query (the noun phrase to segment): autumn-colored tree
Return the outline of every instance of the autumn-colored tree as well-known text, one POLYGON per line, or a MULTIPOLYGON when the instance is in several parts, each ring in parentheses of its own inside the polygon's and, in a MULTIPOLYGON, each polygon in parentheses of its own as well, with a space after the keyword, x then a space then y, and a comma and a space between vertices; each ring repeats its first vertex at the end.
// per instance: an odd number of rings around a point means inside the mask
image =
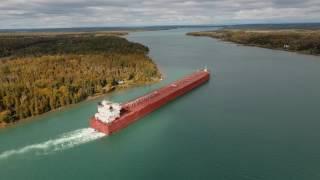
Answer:
POLYGON ((8 123, 32 116, 38 115, 63 106, 79 102, 93 95, 105 93, 117 86, 119 81, 123 81, 127 83, 136 84, 154 81, 155 78, 159 78, 159 73, 156 66, 147 55, 148 49, 144 46, 136 43, 132 43, 123 38, 107 36, 105 37, 86 36, 84 37, 57 37, 27 39, 24 43, 14 38, 13 43, 8 39, 4 40, 0 38, 0 44, 5 45, 0 47, 0 56, 11 56, 0 61, 0 121, 8 123), (4 41, 9 42, 7 48, 4 41))

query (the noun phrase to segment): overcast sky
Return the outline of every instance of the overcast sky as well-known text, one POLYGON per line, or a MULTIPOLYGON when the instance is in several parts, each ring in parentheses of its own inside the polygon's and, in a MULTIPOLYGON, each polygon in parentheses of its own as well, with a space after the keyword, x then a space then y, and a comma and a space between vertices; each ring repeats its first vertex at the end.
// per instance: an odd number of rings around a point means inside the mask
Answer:
POLYGON ((191 24, 228 24, 251 23, 267 23, 290 22, 320 22, 320 0, 0 0, 0 29, 13 28, 40 28, 63 27, 112 26, 168 25, 191 24))

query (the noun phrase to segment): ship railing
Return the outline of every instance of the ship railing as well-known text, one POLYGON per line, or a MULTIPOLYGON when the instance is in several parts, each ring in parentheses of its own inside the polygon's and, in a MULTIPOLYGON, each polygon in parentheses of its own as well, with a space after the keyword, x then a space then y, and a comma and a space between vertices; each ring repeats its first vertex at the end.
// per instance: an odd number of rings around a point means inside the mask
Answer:
POLYGON ((138 107, 142 102, 147 105, 150 100, 151 99, 158 95, 164 95, 168 93, 167 89, 169 88, 171 89, 176 88, 180 88, 184 86, 180 86, 186 84, 191 81, 194 77, 199 76, 199 74, 197 73, 184 78, 185 79, 179 80, 177 81, 172 83, 168 86, 160 89, 154 92, 140 97, 135 100, 130 102, 126 104, 125 103, 125 107, 130 108, 128 109, 138 107))
POLYGON ((135 107, 139 105, 143 102, 144 103, 151 99, 152 98, 153 98, 159 94, 158 91, 156 91, 150 94, 148 94, 144 96, 142 96, 135 100, 131 102, 126 104, 127 107, 131 108, 135 107))

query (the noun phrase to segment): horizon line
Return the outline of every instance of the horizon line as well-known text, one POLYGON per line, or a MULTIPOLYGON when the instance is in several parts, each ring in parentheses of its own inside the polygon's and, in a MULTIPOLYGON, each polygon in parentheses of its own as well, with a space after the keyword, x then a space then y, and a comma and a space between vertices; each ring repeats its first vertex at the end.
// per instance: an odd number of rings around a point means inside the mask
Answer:
POLYGON ((320 24, 320 20, 319 22, 282 22, 266 23, 260 22, 262 23, 243 23, 223 24, 179 24, 173 25, 168 24, 164 25, 133 25, 113 26, 86 26, 66 27, 45 27, 27 28, 29 27, 23 28, 0 28, 0 32, 15 30, 48 30, 69 29, 102 29, 106 28, 115 29, 117 28, 122 29, 146 28, 161 27, 173 27, 177 28, 182 27, 214 27, 231 26, 252 25, 293 25, 314 24, 320 24))

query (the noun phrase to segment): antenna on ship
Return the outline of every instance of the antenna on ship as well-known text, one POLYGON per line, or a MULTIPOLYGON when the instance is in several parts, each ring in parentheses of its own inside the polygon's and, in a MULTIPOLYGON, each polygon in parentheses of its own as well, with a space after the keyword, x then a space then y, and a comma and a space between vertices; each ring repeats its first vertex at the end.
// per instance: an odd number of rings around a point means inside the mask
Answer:
POLYGON ((205 72, 208 72, 208 69, 206 65, 203 71, 205 72))

